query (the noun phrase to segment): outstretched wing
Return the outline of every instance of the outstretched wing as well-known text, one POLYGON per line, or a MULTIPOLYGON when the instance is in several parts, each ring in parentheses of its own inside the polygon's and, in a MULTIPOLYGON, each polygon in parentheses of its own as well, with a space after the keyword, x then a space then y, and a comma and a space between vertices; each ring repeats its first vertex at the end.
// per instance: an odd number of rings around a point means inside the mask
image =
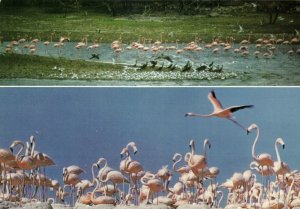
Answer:
POLYGON ((223 108, 220 102, 216 97, 215 92, 213 90, 208 94, 208 98, 212 104, 214 108, 214 111, 218 111, 223 109, 223 108))
POLYGON ((241 106, 233 106, 227 109, 231 110, 229 111, 232 113, 242 109, 249 108, 251 108, 255 106, 253 105, 243 105, 241 106))

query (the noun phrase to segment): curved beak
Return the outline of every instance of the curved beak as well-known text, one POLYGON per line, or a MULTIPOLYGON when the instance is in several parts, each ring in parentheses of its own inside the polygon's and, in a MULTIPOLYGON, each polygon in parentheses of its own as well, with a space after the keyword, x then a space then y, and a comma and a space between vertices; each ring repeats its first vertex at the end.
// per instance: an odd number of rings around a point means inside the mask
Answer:
POLYGON ((282 145, 283 149, 285 149, 285 144, 282 145))
POLYGON ((11 146, 10 149, 11 153, 13 153, 13 148, 11 146))

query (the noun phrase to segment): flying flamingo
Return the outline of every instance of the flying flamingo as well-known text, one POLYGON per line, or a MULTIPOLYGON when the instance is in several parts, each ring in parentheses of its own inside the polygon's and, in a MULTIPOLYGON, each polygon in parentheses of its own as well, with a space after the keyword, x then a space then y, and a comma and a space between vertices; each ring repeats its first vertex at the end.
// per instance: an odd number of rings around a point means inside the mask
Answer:
POLYGON ((214 111, 211 113, 206 115, 202 115, 190 112, 185 114, 186 117, 208 117, 217 116, 215 117, 225 118, 231 121, 236 124, 241 128, 249 133, 249 131, 240 124, 237 122, 232 114, 233 113, 239 110, 247 108, 251 108, 255 105, 251 105, 233 106, 229 107, 224 109, 221 104, 219 100, 217 98, 214 91, 212 91, 208 94, 208 98, 212 104, 214 108, 214 111))

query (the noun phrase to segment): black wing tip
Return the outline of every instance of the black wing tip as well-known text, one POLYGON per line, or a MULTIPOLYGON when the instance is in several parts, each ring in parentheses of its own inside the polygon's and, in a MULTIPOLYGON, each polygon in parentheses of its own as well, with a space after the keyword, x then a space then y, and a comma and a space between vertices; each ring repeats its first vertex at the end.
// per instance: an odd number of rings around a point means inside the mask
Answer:
POLYGON ((216 98, 216 94, 215 94, 214 90, 211 90, 210 92, 214 98, 216 98))

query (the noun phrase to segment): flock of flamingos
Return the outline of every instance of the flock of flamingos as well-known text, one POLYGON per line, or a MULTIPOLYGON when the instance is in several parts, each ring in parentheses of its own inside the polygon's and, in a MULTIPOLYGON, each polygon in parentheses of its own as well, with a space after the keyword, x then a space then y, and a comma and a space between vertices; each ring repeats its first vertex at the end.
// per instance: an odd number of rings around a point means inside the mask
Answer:
MULTIPOLYGON (((130 142, 120 150, 121 159, 119 169, 111 168, 107 159, 103 158, 95 159, 96 163, 91 163, 91 171, 92 179, 82 179, 81 176, 85 171, 77 165, 71 165, 63 168, 63 185, 57 180, 53 180, 46 176, 45 168, 56 163, 46 154, 36 150, 36 139, 32 135, 27 143, 17 140, 13 141, 8 149, 0 149, 1 174, 1 184, 0 199, 18 202, 22 204, 39 201, 43 202, 50 201, 54 204, 65 204, 68 200, 70 204, 101 205, 105 204, 115 206, 130 207, 142 205, 164 205, 169 208, 186 208, 191 205, 196 208, 220 208, 221 201, 227 202, 225 208, 243 208, 284 209, 300 207, 300 172, 289 168, 288 163, 281 160, 279 147, 285 149, 285 141, 278 137, 274 143, 277 158, 267 153, 256 153, 256 145, 259 139, 259 128, 255 123, 246 128, 247 133, 256 132, 252 148, 252 156, 253 160, 250 164, 248 169, 241 173, 235 172, 226 182, 220 183, 216 181, 220 172, 219 168, 209 165, 209 160, 206 154, 211 145, 208 139, 203 140, 203 150, 201 154, 195 150, 196 140, 189 140, 190 152, 183 154, 175 153, 172 159, 174 163, 171 169, 165 166, 155 172, 147 171, 138 160, 137 146, 134 142, 130 142), (51 190, 54 197, 49 197, 51 190), (174 176, 180 176, 176 180, 174 176), (17 148, 18 152, 14 154, 17 148)), ((234 111, 250 107, 251 106, 234 106, 223 109, 212 90, 208 96, 214 108, 214 112, 208 116, 215 116, 229 119, 234 111)))
MULTIPOLYGON (((173 51, 179 54, 189 51, 196 51, 200 52, 204 50, 210 50, 212 54, 218 54, 222 52, 227 53, 230 51, 238 55, 245 57, 249 56, 253 53, 256 58, 262 57, 268 59, 273 57, 279 49, 280 45, 291 46, 286 50, 285 48, 283 53, 287 53, 289 55, 300 54, 300 48, 296 48, 300 43, 298 35, 291 38, 276 38, 272 35, 267 35, 256 40, 255 49, 250 49, 250 34, 248 40, 242 40, 238 45, 234 45, 234 37, 226 37, 226 41, 222 40, 219 38, 214 38, 210 43, 204 44, 202 40, 198 38, 182 47, 179 47, 178 41, 177 39, 175 44, 164 42, 162 36, 160 41, 151 42, 153 41, 140 36, 138 40, 128 45, 122 43, 122 39, 121 37, 111 43, 112 52, 116 55, 126 50, 131 50, 135 49, 139 52, 144 52, 149 51, 153 53, 169 51, 173 51)), ((22 38, 18 40, 13 40, 4 47, 4 52, 11 53, 20 50, 24 53, 34 54, 38 51, 39 43, 43 43, 46 55, 50 46, 56 48, 59 55, 61 55, 65 42, 70 42, 70 37, 60 37, 58 42, 47 41, 41 42, 40 39, 28 37, 29 38, 22 38)), ((99 54, 95 54, 98 47, 99 49, 101 39, 96 40, 93 44, 89 44, 85 36, 80 43, 79 41, 74 47, 78 52, 79 57, 82 57, 82 50, 86 49, 92 56, 91 58, 99 58, 99 54)))

